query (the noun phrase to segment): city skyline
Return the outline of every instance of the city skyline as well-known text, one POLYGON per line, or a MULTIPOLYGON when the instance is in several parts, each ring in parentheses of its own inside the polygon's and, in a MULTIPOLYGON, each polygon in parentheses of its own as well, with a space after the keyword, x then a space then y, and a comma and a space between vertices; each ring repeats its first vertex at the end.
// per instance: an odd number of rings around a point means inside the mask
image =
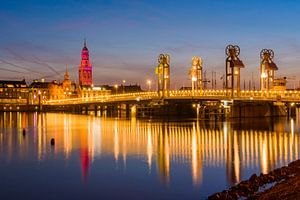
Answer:
MULTIPOLYGON (((24 77, 27 81, 44 77, 49 80, 61 80, 67 64, 70 74, 70 78, 78 83, 78 68, 80 64, 80 54, 84 38, 86 38, 90 53, 93 70, 94 84, 122 84, 123 79, 129 84, 139 83, 147 89, 147 80, 151 79, 154 85, 156 81, 155 68, 157 64, 157 58, 160 53, 171 54, 171 88, 177 88, 190 85, 188 73, 193 55, 203 57, 203 70, 207 72, 207 78, 211 77, 211 71, 216 71, 218 80, 225 72, 225 56, 224 49, 230 43, 239 45, 241 49, 240 57, 245 64, 245 69, 241 69, 241 88, 243 88, 243 80, 249 81, 253 72, 257 90, 259 77, 259 51, 264 48, 270 48, 274 50, 275 54, 274 62, 278 65, 277 75, 292 78, 300 74, 297 69, 300 58, 298 51, 300 50, 299 35, 300 29, 295 26, 296 20, 299 16, 300 3, 289 1, 264 2, 258 1, 188 1, 183 4, 176 1, 82 1, 62 1, 40 1, 31 0, 26 2, 18 1, 3 2, 0 11, 1 18, 0 22, 4 28, 0 30, 1 35, 0 60, 1 79, 20 79, 24 77)), ((298 80, 292 80, 294 85, 298 80)), ((219 87, 223 84, 219 81, 219 87)), ((288 86, 291 87, 291 80, 288 86)))

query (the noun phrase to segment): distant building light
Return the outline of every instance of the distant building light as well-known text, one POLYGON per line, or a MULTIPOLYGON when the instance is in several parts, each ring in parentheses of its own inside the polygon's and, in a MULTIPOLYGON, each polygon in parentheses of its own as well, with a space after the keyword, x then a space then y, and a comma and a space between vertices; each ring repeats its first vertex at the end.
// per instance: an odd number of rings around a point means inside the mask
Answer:
POLYGON ((93 87, 93 91, 94 90, 98 91, 102 89, 101 87, 93 87))

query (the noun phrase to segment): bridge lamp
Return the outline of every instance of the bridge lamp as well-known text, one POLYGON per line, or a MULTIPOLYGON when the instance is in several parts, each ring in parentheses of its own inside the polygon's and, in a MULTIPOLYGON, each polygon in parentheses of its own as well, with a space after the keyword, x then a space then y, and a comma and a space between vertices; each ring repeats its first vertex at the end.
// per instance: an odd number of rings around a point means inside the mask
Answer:
POLYGON ((114 87, 116 91, 117 94, 118 89, 118 85, 116 84, 115 83, 114 87))
POLYGON ((147 81, 148 87, 148 91, 152 90, 151 89, 151 82, 152 84, 151 80, 149 80, 147 81))
POLYGON ((267 78, 267 74, 263 72, 261 75, 261 78, 267 78))

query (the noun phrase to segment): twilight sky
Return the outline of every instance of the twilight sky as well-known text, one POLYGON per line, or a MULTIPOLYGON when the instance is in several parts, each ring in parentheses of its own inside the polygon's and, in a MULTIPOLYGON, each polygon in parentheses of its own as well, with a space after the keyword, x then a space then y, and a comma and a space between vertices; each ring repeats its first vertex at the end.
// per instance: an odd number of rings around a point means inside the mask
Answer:
MULTIPOLYGON (((299 67, 300 57, 300 1, 288 0, 193 0, 104 0, 0 0, 0 79, 20 79, 24 77, 28 81, 43 77, 47 80, 61 80, 67 64, 72 80, 78 82, 78 69, 84 37, 86 38, 93 67, 94 84, 121 84, 124 79, 126 83, 140 84, 145 88, 147 78, 156 81, 154 70, 157 63, 157 58, 160 53, 168 53, 171 57, 171 88, 190 85, 188 74, 192 56, 197 55, 203 58, 203 66, 207 73, 207 78, 211 78, 211 72, 216 71, 218 80, 225 71, 225 57, 224 48, 229 44, 238 44, 241 49, 240 57, 246 67, 242 72, 242 78, 248 83, 253 72, 254 78, 258 83, 259 71, 259 51, 264 48, 272 48, 275 53, 275 62, 279 66, 278 76, 285 76, 296 79, 289 82, 290 87, 298 86, 300 71, 299 67)), ((222 87, 220 81, 217 87, 222 87)))

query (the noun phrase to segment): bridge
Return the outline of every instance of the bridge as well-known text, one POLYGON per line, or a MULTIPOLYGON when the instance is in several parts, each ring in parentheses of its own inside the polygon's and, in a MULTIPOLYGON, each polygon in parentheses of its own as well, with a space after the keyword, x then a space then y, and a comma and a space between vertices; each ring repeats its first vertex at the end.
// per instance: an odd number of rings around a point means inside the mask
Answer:
POLYGON ((118 94, 107 95, 84 98, 76 98, 46 101, 43 105, 43 110, 50 111, 68 111, 78 113, 83 113, 87 114, 92 111, 95 115, 120 116, 142 116, 146 117, 153 116, 164 116, 168 114, 176 116, 184 116, 205 118, 218 117, 244 117, 267 116, 282 116, 296 114, 296 108, 300 103, 300 91, 293 90, 289 91, 270 91, 248 90, 241 90, 238 94, 235 90, 233 94, 226 90, 170 90, 167 97, 162 98, 160 92, 142 92, 118 94))
POLYGON ((271 91, 247 90, 241 90, 238 96, 236 91, 233 96, 229 95, 227 90, 204 90, 200 91, 182 90, 169 90, 169 97, 160 98, 159 92, 141 92, 131 93, 117 94, 98 96, 83 98, 76 98, 53 100, 49 100, 44 103, 44 105, 54 105, 87 104, 107 103, 118 102, 136 102, 166 100, 209 100, 232 101, 264 101, 292 103, 300 103, 300 91, 294 90, 286 91, 271 91))
MULTIPOLYGON (((188 72, 191 82, 191 89, 171 90, 170 71, 170 55, 161 53, 158 57, 158 64, 155 71, 157 78, 157 91, 152 91, 128 93, 123 93, 96 95, 92 93, 80 97, 67 99, 45 100, 39 96, 39 105, 31 105, 34 110, 43 111, 56 111, 82 113, 86 114, 91 113, 102 116, 124 116, 128 117, 133 116, 143 117, 168 116, 175 116, 207 118, 245 117, 270 116, 290 116, 296 114, 296 108, 300 103, 300 91, 294 90, 286 90, 286 78, 276 78, 275 73, 278 69, 277 65, 273 62, 274 54, 273 50, 269 49, 263 49, 260 53, 260 86, 259 90, 241 90, 240 85, 240 77, 241 71, 245 66, 243 62, 239 57, 240 53, 240 48, 236 45, 228 45, 225 49, 225 53, 227 57, 225 61, 225 74, 223 77, 223 85, 224 89, 207 89, 206 86, 207 81, 205 75, 203 77, 203 61, 201 57, 196 56, 192 57, 191 67, 188 72)), ((0 106, 0 110, 8 108, 0 106)), ((10 105, 9 110, 14 109, 10 105)))
POLYGON ((192 59, 192 64, 188 73, 190 77, 192 86, 190 90, 170 90, 170 56, 167 54, 160 54, 158 58, 158 65, 155 71, 157 78, 157 91, 115 94, 78 98, 54 100, 47 101, 38 106, 40 110, 43 105, 44 110, 69 111, 79 113, 88 113, 91 111, 96 114, 103 115, 118 116, 123 114, 127 116, 184 116, 205 118, 232 117, 280 116, 289 115, 293 115, 297 112, 295 108, 300 102, 300 91, 292 90, 288 91, 285 87, 286 83, 286 79, 275 78, 275 73, 278 69, 277 65, 273 62, 274 54, 273 50, 269 49, 265 49, 261 50, 260 55, 261 60, 260 65, 260 90, 240 90, 240 79, 241 69, 245 67, 243 61, 239 58, 240 52, 239 46, 235 45, 228 45, 225 49, 226 56, 225 65, 224 89, 213 89, 209 90, 204 87, 207 80, 203 75, 203 61, 201 57, 195 56, 192 59))

